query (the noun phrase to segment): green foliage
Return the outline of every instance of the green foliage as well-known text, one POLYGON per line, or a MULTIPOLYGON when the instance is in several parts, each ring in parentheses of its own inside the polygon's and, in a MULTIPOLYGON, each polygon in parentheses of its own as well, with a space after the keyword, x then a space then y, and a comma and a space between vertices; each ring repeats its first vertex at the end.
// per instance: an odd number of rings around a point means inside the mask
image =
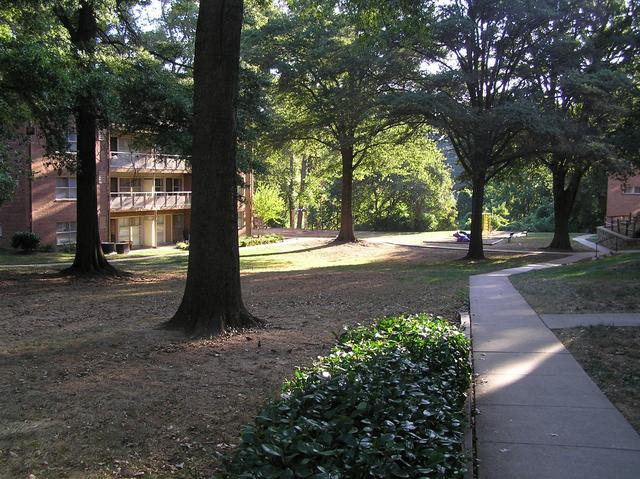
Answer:
MULTIPOLYGON (((266 235, 247 236, 239 238, 239 247, 255 246, 257 245, 270 244, 279 242, 284 239, 281 235, 273 234, 268 234, 266 235)), ((176 248, 183 251, 189 250, 189 242, 176 242, 176 248)))
POLYGON ((464 416, 463 406, 470 381, 469 343, 462 333, 443 320, 424 315, 387 318, 370 327, 359 327, 346 332, 328 356, 321 358, 310 368, 297 371, 293 379, 285 384, 282 398, 267 405, 243 431, 241 445, 225 463, 221 478, 352 478, 398 478, 460 477, 464 474, 463 431, 464 416))
POLYGON ((539 207, 535 212, 519 220, 511 222, 503 228, 510 231, 550 232, 554 232, 554 215, 553 206, 549 204, 549 205, 539 207))
POLYGON ((25 231, 21 232, 16 232, 12 237, 11 246, 16 249, 20 249, 27 254, 36 250, 40 242, 40 237, 36 233, 25 231))
POLYGON ((422 137, 412 139, 401 145, 388 144, 379 146, 371 151, 369 160, 363 164, 356 176, 354 199, 354 211, 357 224, 363 229, 380 230, 425 231, 450 228, 456 215, 454 201, 451 193, 453 185, 450 168, 444 163, 444 158, 433 142, 422 137))
POLYGON ((282 241, 284 239, 281 235, 273 234, 266 234, 268 235, 247 236, 239 239, 239 246, 244 247, 276 243, 282 241))
POLYGON ((283 222, 286 210, 286 206, 284 201, 281 197, 278 190, 275 186, 267 185, 260 185, 254 193, 253 204, 253 209, 255 216, 259 218, 264 222, 268 224, 282 224, 283 222))

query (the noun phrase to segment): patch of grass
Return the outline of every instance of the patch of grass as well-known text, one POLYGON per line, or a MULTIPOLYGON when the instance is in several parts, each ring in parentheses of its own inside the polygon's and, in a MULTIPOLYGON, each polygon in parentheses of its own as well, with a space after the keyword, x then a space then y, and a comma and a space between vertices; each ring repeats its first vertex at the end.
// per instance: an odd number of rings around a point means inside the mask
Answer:
POLYGON ((0 249, 0 266, 20 265, 63 263, 72 262, 74 257, 74 253, 52 252, 41 252, 37 251, 29 254, 25 254, 14 250, 0 249))
MULTIPOLYGON (((330 274, 357 273, 369 278, 379 275, 392 276, 401 284, 407 284, 407 288, 420 290, 419 300, 430 306, 430 312, 452 317, 457 310, 468 309, 469 276, 551 259, 556 256, 517 254, 490 255, 486 261, 467 261, 460 258, 460 252, 419 249, 408 251, 402 256, 390 256, 388 248, 377 245, 334 245, 324 240, 317 240, 310 244, 278 244, 262 246, 259 250, 244 247, 240 253, 241 272, 245 275, 251 275, 272 272, 302 274, 312 271, 330 274)), ((133 272, 148 273, 158 273, 163 272, 186 273, 188 258, 184 256, 150 257, 121 263, 117 266, 133 272)))
POLYGON ((636 312, 640 312, 640 296, 637 291, 640 280, 640 254, 625 254, 591 261, 586 261, 567 266, 512 276, 511 281, 534 309, 540 314, 559 313, 636 312))
MULTIPOLYGON (((525 237, 521 237, 513 238, 511 242, 503 241, 493 246, 484 246, 490 248, 521 250, 527 250, 531 251, 536 250, 541 250, 548 247, 551 242, 553 237, 553 233, 543 232, 531 232, 525 237)), ((590 249, 573 240, 571 244, 574 251, 590 251, 590 249)), ((572 240, 577 236, 581 236, 583 233, 573 233, 570 235, 572 240)), ((501 232, 496 232, 496 234, 501 234, 501 232)))
POLYGON ((630 422, 640 434, 640 328, 634 327, 622 327, 596 326, 556 330, 554 332, 605 394, 630 422))

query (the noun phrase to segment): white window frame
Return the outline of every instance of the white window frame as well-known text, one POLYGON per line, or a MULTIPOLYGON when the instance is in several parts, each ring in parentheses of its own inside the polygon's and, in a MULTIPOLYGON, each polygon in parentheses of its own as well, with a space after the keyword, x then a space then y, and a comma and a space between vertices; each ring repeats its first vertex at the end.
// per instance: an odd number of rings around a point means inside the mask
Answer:
POLYGON ((60 176, 56 177, 55 196, 55 201, 77 201, 77 180, 75 176, 70 175, 66 176, 60 176), (66 180, 66 186, 58 184, 63 180, 66 180), (74 184, 75 185, 71 186, 72 179, 74 184))
POLYGON ((640 195, 640 186, 624 185, 622 187, 622 193, 626 195, 640 195))
POLYGON ((56 225, 56 243, 58 246, 65 245, 76 244, 77 238, 77 222, 57 222, 56 225))

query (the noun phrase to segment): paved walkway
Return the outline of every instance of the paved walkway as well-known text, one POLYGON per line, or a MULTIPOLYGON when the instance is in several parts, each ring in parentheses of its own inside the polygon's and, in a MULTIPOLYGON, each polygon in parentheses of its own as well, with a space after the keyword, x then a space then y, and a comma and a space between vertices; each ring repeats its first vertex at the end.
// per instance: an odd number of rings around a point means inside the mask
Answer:
POLYGON ((476 418, 476 443, 479 479, 640 479, 640 437, 614 406, 609 401, 511 284, 508 277, 512 274, 550 267, 591 257, 592 253, 581 253, 557 261, 474 276, 470 280, 471 321, 476 379, 475 392, 475 406, 479 413, 476 418))

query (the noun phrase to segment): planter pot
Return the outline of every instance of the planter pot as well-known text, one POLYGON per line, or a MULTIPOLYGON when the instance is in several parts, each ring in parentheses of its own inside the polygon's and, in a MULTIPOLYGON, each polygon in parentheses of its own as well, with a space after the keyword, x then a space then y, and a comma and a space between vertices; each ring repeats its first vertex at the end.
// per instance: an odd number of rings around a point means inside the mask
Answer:
POLYGON ((116 244, 112 242, 104 242, 102 243, 101 244, 102 250, 104 254, 110 254, 115 252, 116 250, 116 244))
POLYGON ((123 243, 115 243, 115 249, 118 255, 119 254, 125 254, 129 253, 130 249, 130 244, 127 242, 123 243))

